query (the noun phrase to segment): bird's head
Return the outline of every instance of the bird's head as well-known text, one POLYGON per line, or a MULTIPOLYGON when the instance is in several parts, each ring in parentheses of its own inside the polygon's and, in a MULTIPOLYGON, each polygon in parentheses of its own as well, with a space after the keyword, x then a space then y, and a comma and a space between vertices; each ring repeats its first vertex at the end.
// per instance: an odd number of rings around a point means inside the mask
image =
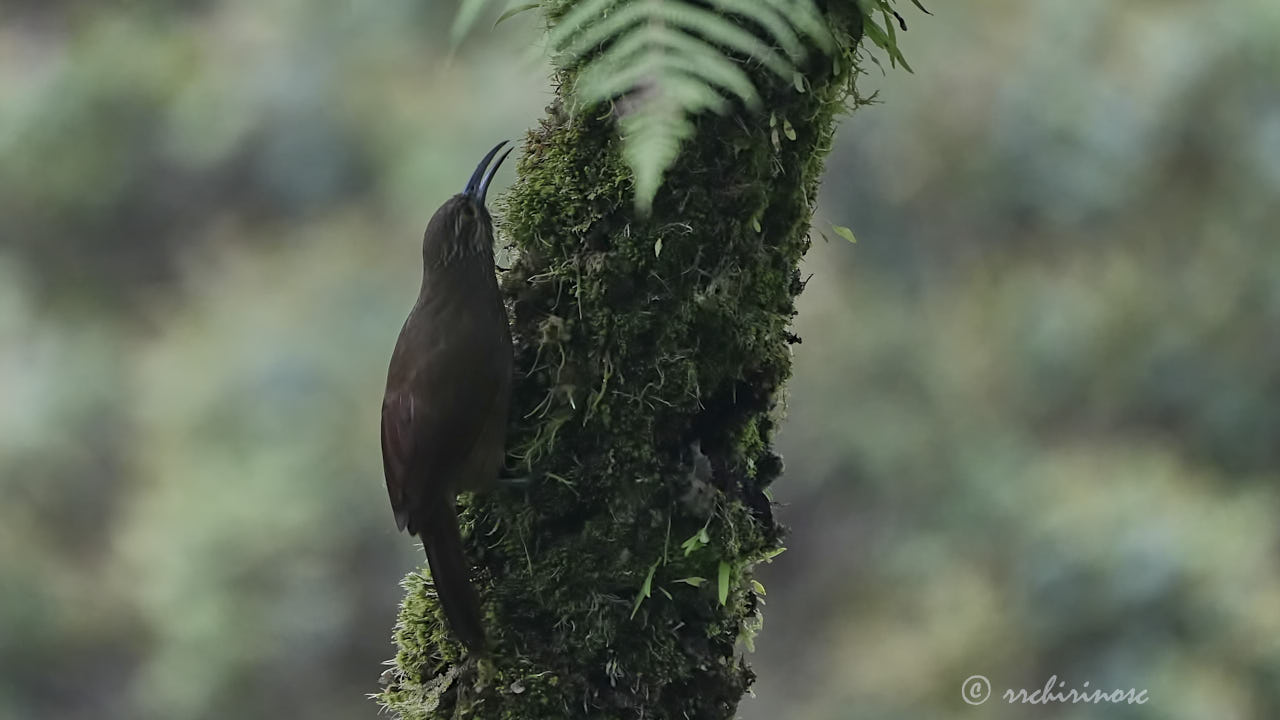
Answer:
POLYGON ((491 255, 493 242, 492 221, 485 204, 488 188, 499 167, 511 152, 510 147, 490 166, 491 161, 508 141, 504 140, 492 148, 479 163, 462 192, 450 198, 438 209, 429 222, 423 239, 423 257, 428 267, 446 266, 458 259, 478 255, 491 255))

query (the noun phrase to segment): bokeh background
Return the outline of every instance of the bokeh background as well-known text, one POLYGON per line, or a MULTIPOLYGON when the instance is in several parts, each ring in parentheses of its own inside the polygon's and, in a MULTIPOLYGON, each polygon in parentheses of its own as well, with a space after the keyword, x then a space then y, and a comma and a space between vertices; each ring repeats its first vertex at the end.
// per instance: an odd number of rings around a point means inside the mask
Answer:
MULTIPOLYGON (((761 679, 741 718, 1280 718, 1280 71, 1280 5, 1273 1, 974 0, 932 4, 932 19, 905 7, 912 29, 900 38, 916 73, 870 68, 862 87, 882 100, 846 119, 829 164, 810 258, 782 447, 789 470, 774 491, 792 531, 787 552, 762 571, 770 605, 753 660, 761 679), (1052 674, 1074 686, 1147 689, 1146 706, 967 706, 961 681, 977 673, 1003 688, 1041 688, 1052 674), (858 243, 837 239, 830 223, 853 227, 858 243)), ((404 573, 422 560, 410 541, 396 534, 384 496, 375 421, 389 350, 418 285, 419 235, 430 212, 460 187, 482 151, 535 125, 551 95, 545 65, 528 58, 540 26, 526 14, 449 48, 453 2, 299 0, 4 0, 0 5, 0 719, 370 718, 404 573)))

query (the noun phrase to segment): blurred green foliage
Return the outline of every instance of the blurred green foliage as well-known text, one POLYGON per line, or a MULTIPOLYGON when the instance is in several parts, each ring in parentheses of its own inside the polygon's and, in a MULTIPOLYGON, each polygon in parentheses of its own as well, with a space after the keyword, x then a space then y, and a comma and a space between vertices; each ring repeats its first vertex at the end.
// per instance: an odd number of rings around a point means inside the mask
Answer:
POLYGON ((421 226, 439 201, 462 186, 478 146, 520 133, 535 116, 546 84, 541 73, 478 41, 465 57, 450 57, 443 27, 453 10, 421 2, 338 3, 246 2, 25 5, 0 8, 0 395, 0 718, 372 717, 379 664, 390 656, 399 577, 422 559, 410 540, 394 533, 381 480, 376 420, 388 349, 416 290, 421 226))
MULTIPOLYGON (((1042 717, 1175 718, 1280 717, 1280 245, 1280 10, 1269 0, 1230 3, 982 0, 942 6, 897 37, 916 72, 863 78, 884 102, 849 118, 831 158, 821 214, 857 233, 859 243, 815 243, 782 445, 789 471, 776 490, 791 549, 766 569, 769 606, 753 660, 761 680, 744 718, 1042 717), (1150 704, 1125 707, 964 705, 960 683, 981 673, 997 688, 1038 688, 1053 674, 1073 684, 1149 688, 1150 704)), ((526 13, 449 50, 453 3, 210 0, 202 2, 12 2, 0 13, 0 718, 372 718, 379 663, 388 656, 399 577, 422 559, 410 540, 395 534, 380 479, 375 420, 387 355, 418 283, 418 239, 428 214, 463 182, 478 150, 534 124, 548 95, 544 69, 519 62, 538 27, 526 13)))
POLYGON ((1280 14, 1267 2, 1233 2, 1231 14, 1196 3, 1041 2, 942 7, 902 38, 917 73, 880 82, 882 104, 848 120, 823 190, 827 218, 856 229, 860 243, 816 244, 797 323, 801 337, 782 445, 788 464, 781 517, 792 524, 791 551, 765 570, 770 602, 758 655, 790 661, 762 666, 757 700, 743 705, 746 717, 837 718, 979 717, 988 718, 1259 718, 1280 716, 1280 246, 1280 53, 1280 14), (1040 688, 1054 674, 1071 686, 1147 688, 1152 702, 1141 706, 1021 706, 998 701, 1003 688, 1040 688), (962 703, 961 682, 974 673, 989 677, 997 695, 978 709, 962 703))

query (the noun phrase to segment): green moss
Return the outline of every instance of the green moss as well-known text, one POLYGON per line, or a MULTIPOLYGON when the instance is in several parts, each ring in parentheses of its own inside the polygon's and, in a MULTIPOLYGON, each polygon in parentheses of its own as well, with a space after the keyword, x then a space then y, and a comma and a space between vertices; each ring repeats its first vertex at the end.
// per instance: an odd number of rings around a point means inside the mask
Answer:
POLYGON ((501 231, 514 243, 517 259, 501 281, 510 302, 519 377, 514 390, 508 464, 538 478, 526 488, 506 488, 472 499, 462 512, 491 636, 491 658, 465 661, 445 634, 435 598, 422 580, 410 577, 395 639, 400 649, 381 701, 403 717, 590 718, 729 718, 754 677, 740 655, 761 620, 749 568, 779 546, 780 531, 762 491, 781 473, 781 461, 771 450, 775 405, 790 370, 789 329, 819 176, 837 116, 844 109, 856 67, 849 49, 833 74, 830 58, 817 58, 805 94, 762 77, 766 106, 795 129, 795 140, 779 137, 762 115, 705 116, 656 198, 651 218, 637 219, 613 121, 599 112, 570 115, 559 104, 527 139, 517 183, 505 200, 501 231), (721 562, 729 567, 729 596, 720 604, 716 579, 721 562), (685 551, 681 543, 706 529, 706 540, 685 551), (651 595, 635 605, 652 567, 651 595), (706 578, 698 587, 680 580, 706 578))

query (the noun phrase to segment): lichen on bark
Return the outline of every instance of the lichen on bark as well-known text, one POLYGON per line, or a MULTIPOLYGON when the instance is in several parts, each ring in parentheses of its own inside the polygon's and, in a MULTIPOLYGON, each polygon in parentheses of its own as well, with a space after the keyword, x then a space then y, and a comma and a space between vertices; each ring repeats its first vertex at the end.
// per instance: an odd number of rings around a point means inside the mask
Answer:
POLYGON ((822 165, 838 117, 850 104, 857 67, 858 17, 828 15, 838 43, 834 55, 813 54, 798 84, 756 72, 765 110, 701 116, 646 218, 637 217, 613 119, 605 108, 568 112, 571 69, 559 76, 558 96, 538 128, 527 136, 516 183, 499 207, 501 235, 513 245, 513 264, 501 277, 512 315, 517 367, 507 465, 532 481, 462 500, 461 516, 490 635, 490 654, 481 661, 466 658, 448 637, 429 581, 411 574, 395 634, 399 651, 378 699, 402 718, 731 718, 754 677, 743 656, 761 620, 760 586, 751 577, 752 566, 779 551, 781 535, 765 491, 783 469, 771 446, 781 389, 790 372, 791 321, 822 165))

